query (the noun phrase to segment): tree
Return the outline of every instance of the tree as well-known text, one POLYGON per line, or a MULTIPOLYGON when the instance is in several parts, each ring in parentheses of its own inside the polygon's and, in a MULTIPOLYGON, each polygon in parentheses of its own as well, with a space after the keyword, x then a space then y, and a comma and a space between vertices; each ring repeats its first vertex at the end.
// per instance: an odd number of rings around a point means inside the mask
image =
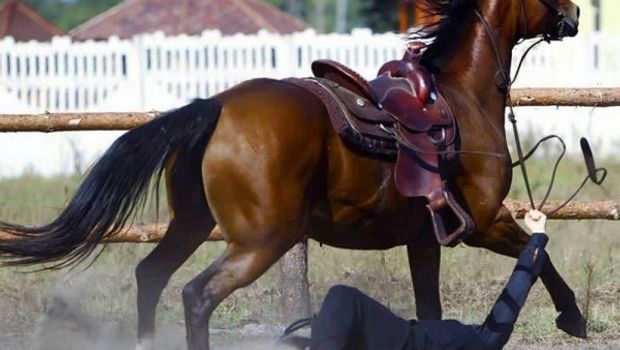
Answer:
POLYGON ((317 31, 321 32, 325 32, 327 23, 326 21, 327 13, 327 0, 315 0, 314 3, 313 19, 312 20, 313 26, 317 31))
POLYGON ((291 14, 294 16, 298 17, 302 17, 302 11, 303 7, 302 0, 286 0, 286 10, 291 14))
MULTIPOLYGON (((294 0, 296 8, 296 16, 321 32, 332 32, 340 29, 347 31, 356 27, 368 27, 376 31, 395 31, 398 27, 398 0, 294 0), (338 21, 337 17, 337 13, 344 17, 338 21), (345 23, 344 27, 338 27, 338 23, 345 23), (339 8, 337 5, 345 6, 339 8)), ((270 4, 278 7, 283 10, 287 11, 291 11, 291 0, 265 0, 270 4)))
MULTIPOLYGON (((268 3, 290 13, 304 21, 321 32, 346 31, 356 27, 368 27, 376 31, 395 31, 398 27, 398 0, 262 0, 268 3)), ((68 31, 124 0, 20 0, 35 8, 46 18, 63 30, 68 31)))
POLYGON ((363 7, 360 16, 364 19, 366 26, 378 32, 395 31, 398 29, 398 18, 399 0, 368 0, 363 7))
POLYGON ((347 32, 348 26, 349 4, 348 0, 336 0, 336 16, 335 31, 340 33, 347 32))
POLYGON ((123 0, 99 0, 95 1, 89 0, 20 0, 25 3, 36 9, 47 19, 55 24, 64 31, 68 31, 100 13, 121 2, 123 0))

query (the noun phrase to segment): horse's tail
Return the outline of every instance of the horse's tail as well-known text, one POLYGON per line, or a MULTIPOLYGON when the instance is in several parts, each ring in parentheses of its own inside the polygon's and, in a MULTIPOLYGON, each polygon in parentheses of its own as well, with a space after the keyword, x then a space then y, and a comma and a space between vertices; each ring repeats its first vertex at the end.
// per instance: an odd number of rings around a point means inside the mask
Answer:
POLYGON ((85 259, 103 239, 119 233, 133 217, 136 208, 144 203, 151 181, 155 175, 158 182, 166 166, 177 152, 203 152, 219 118, 221 106, 217 99, 196 100, 189 105, 173 111, 125 134, 115 141, 91 170, 77 190, 68 205, 54 221, 42 227, 27 227, 0 222, 0 230, 15 234, 15 239, 0 244, 0 255, 7 264, 18 265, 51 262, 55 263, 50 268, 59 268, 77 263, 85 259))

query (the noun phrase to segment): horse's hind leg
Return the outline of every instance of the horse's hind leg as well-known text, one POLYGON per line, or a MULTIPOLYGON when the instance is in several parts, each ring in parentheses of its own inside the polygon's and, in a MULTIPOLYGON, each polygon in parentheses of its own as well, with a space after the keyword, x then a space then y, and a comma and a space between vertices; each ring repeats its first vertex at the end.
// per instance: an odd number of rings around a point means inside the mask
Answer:
POLYGON ((325 175, 325 149, 330 129, 328 119, 322 115, 325 111, 313 95, 281 82, 254 81, 247 83, 220 95, 223 107, 219 120, 202 160, 203 186, 209 206, 228 244, 222 255, 203 272, 186 285, 183 291, 188 345, 190 350, 209 350, 209 318, 219 303, 235 290, 253 282, 307 233, 312 208, 325 175))
POLYGON ((294 243, 282 246, 280 242, 272 242, 263 246, 251 248, 231 243, 222 255, 203 272, 186 285, 183 291, 183 298, 185 310, 188 346, 189 350, 209 350, 209 319, 216 307, 229 295, 234 291, 251 283, 261 275, 289 249, 294 243))
MULTIPOLYGON (((541 279, 549 293, 556 309, 560 314, 555 321, 558 328, 573 336, 582 338, 586 338, 586 323, 576 303, 575 294, 563 279, 553 265, 550 257, 545 264, 541 275, 541 279)), ((503 207, 498 215, 495 223, 488 231, 483 234, 472 235, 465 243, 469 245, 479 247, 483 247, 500 254, 517 258, 529 240, 529 236, 518 224, 512 217, 508 209, 503 207)))
POLYGON ((307 180, 295 178, 284 175, 266 181, 255 173, 236 169, 224 175, 210 177, 213 171, 205 171, 207 194, 212 211, 225 237, 228 244, 221 256, 204 271, 186 285, 183 290, 188 346, 190 350, 209 350, 209 320, 212 313, 221 302, 234 291, 251 283, 260 276, 289 249, 303 238, 307 222, 304 198, 307 180), (260 195, 244 181, 239 181, 239 174, 250 177, 257 189, 264 191, 260 195), (233 186, 226 183, 231 179, 238 180, 233 186), (228 200, 235 197, 235 201, 228 200))
MULTIPOLYGON (((171 276, 195 251, 207 238, 215 224, 212 219, 194 222, 177 218, 172 220, 163 239, 149 255, 139 263, 136 269, 136 275, 138 290, 137 296, 138 318, 138 345, 136 350, 152 350, 155 330, 155 322, 156 308, 163 290, 166 286, 171 276)), ((206 216, 210 216, 207 211, 206 216)))

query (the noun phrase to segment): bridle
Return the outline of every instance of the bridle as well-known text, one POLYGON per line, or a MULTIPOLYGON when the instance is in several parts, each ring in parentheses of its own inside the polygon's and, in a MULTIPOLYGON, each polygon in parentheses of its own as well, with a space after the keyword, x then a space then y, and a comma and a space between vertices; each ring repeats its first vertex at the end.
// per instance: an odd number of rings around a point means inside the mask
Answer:
MULTIPOLYGON (((507 116, 513 127, 516 149, 519 160, 513 163, 512 167, 520 166, 531 208, 541 210, 548 199, 553 187, 558 167, 566 152, 566 146, 562 138, 556 135, 550 135, 542 138, 524 157, 517 126, 517 122, 514 110, 514 105, 510 96, 511 89, 518 76, 525 58, 533 48, 544 41, 561 40, 564 29, 566 14, 560 8, 555 0, 538 0, 552 11, 556 12, 558 17, 558 28, 557 35, 543 34, 541 39, 535 42, 526 49, 519 62, 514 78, 510 78, 509 74, 504 68, 505 66, 499 51, 498 45, 492 33, 491 27, 479 10, 475 8, 475 14, 483 25, 485 31, 491 42, 499 68, 495 79, 498 90, 506 96, 506 102, 509 108, 507 116), (535 205, 525 163, 535 152, 541 144, 552 139, 557 139, 562 146, 562 151, 554 165, 550 183, 546 193, 538 207, 535 205)), ((551 215, 567 205, 583 188, 589 179, 598 185, 602 184, 606 177, 608 171, 604 168, 596 168, 592 152, 587 140, 582 137, 580 143, 588 174, 574 193, 563 203, 547 214, 551 215)), ((522 17, 523 27, 521 38, 527 37, 528 19, 524 0, 520 0, 520 13, 522 17)))
MULTIPOLYGON (((553 36, 549 34, 543 34, 543 36, 547 41, 556 40, 561 40, 561 34, 563 31, 566 23, 564 19, 566 18, 566 14, 559 6, 556 0, 538 0, 542 3, 551 11, 556 13, 558 18, 557 27, 557 36, 553 36)), ((524 0, 521 0, 521 7, 523 8, 525 7, 523 3, 524 0)))
MULTIPOLYGON (((555 12, 557 15, 557 31, 555 35, 547 33, 541 35, 543 39, 548 42, 555 40, 561 40, 561 34, 564 30, 566 14, 559 6, 557 3, 557 0, 539 0, 542 4, 546 6, 551 12, 555 12)), ((520 41, 517 43, 519 44, 526 40, 527 34, 528 22, 528 18, 525 5, 524 0, 520 0, 520 13, 523 25, 522 33, 520 41)))
MULTIPOLYGON (((563 32, 566 15, 558 5, 555 0, 538 0, 553 12, 557 13, 558 27, 557 33, 553 34, 546 33, 542 35, 541 39, 526 49, 520 61, 514 78, 511 80, 507 72, 503 69, 504 63, 501 57, 497 43, 493 38, 492 31, 488 23, 482 14, 478 9, 473 10, 483 26, 487 35, 490 38, 497 61, 500 67, 496 75, 496 82, 498 82, 498 87, 503 93, 507 94, 512 84, 516 81, 524 60, 532 49, 544 41, 545 42, 557 41, 562 39, 561 33, 563 32), (499 78, 503 79, 503 84, 497 79, 499 78)), ((522 32, 520 36, 522 38, 516 43, 519 44, 526 40, 528 32, 528 16, 524 0, 520 0, 520 14, 523 25, 522 32)))

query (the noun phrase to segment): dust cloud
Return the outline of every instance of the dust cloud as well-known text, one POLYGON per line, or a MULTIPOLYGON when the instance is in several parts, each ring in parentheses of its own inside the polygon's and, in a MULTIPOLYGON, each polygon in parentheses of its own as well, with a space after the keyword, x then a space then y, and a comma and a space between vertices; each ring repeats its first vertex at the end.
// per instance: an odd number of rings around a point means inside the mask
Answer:
MULTIPOLYGON (((135 322, 117 321, 102 321, 88 315, 88 304, 94 292, 89 289, 89 279, 97 277, 84 272, 77 277, 61 279, 56 285, 47 305, 45 313, 41 317, 31 338, 26 340, 16 340, 7 350, 134 350, 136 343, 135 322)), ((283 328, 264 325, 252 324, 244 327, 240 330, 211 330, 213 349, 218 350, 265 350, 269 349, 290 350, 290 347, 276 347, 274 340, 283 328)), ((180 322, 178 324, 158 325, 157 334, 155 341, 155 350, 186 350, 184 325, 180 322)), ((5 350, 4 346, 0 346, 0 350, 5 350)), ((110 319, 114 319, 114 315, 110 315, 110 319)))

